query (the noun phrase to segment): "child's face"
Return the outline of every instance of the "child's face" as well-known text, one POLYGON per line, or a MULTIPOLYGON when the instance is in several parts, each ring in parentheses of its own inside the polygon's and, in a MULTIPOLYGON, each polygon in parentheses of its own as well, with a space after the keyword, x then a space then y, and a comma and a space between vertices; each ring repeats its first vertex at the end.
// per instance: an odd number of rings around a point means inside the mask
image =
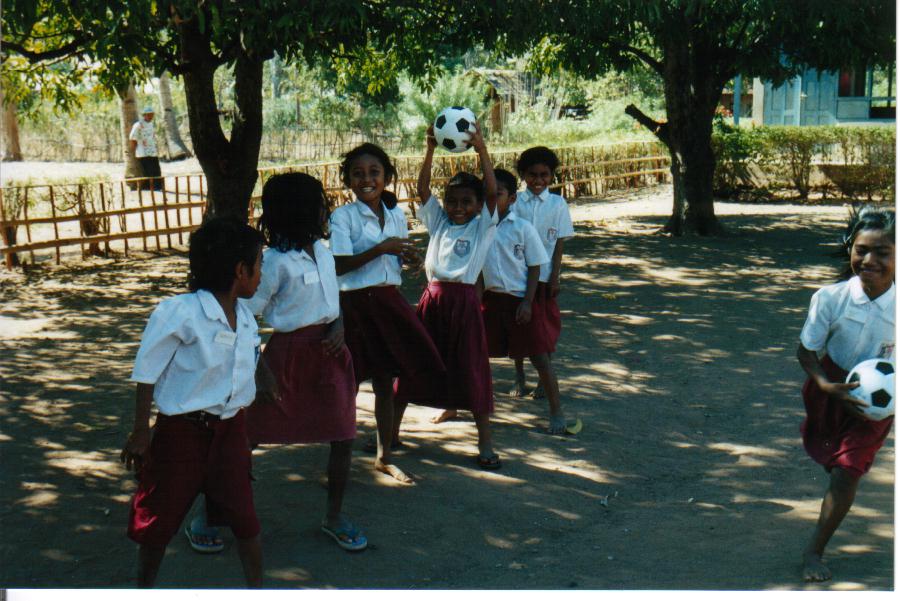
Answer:
POLYGON ((386 184, 384 167, 378 159, 371 155, 366 154, 360 156, 353 161, 349 168, 350 187, 355 196, 367 204, 371 204, 379 202, 386 184))
POLYGON ((444 209, 452 223, 459 225, 467 223, 477 215, 481 208, 481 204, 478 200, 474 191, 467 188, 457 187, 453 187, 446 190, 444 201, 444 209))
POLYGON ((546 189, 552 181, 553 173, 547 164, 538 163, 530 166, 521 174, 526 183, 527 189, 535 195, 538 195, 546 189))
POLYGON ((894 279, 895 263, 895 245, 893 239, 883 230, 868 229, 859 231, 852 245, 850 261, 853 273, 859 276, 864 290, 871 300, 878 297, 889 289, 894 279))
POLYGON ((496 204, 498 213, 503 213, 507 212, 510 206, 515 202, 516 198, 515 191, 511 192, 502 184, 498 182, 497 189, 496 204))
POLYGON ((253 267, 252 274, 249 270, 248 266, 243 263, 238 263, 237 274, 237 296, 240 298, 251 298, 255 293, 260 283, 261 278, 262 252, 262 248, 259 248, 253 267))

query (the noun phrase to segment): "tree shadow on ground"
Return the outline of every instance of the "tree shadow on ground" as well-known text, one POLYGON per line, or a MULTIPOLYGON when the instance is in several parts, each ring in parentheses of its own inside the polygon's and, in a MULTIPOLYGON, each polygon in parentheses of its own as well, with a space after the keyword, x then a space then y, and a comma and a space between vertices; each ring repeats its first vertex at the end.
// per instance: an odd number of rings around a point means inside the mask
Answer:
MULTIPOLYGON (((827 478, 803 453, 797 429, 803 414, 799 394, 802 374, 793 355, 811 293, 836 273, 827 242, 838 235, 841 214, 731 216, 727 238, 670 239, 648 234, 659 218, 633 218, 626 229, 581 222, 567 252, 561 305, 565 327, 555 359, 568 415, 582 418, 586 428, 576 438, 543 435, 547 401, 507 397, 513 374, 511 360, 493 361, 497 404, 493 433, 505 466, 497 473, 477 469, 474 424, 467 418, 438 425, 428 422, 436 410, 410 406, 402 434, 407 445, 396 461, 419 478, 417 487, 405 487, 373 472, 358 440, 345 509, 367 532, 372 547, 360 555, 343 552, 318 530, 325 503, 326 445, 260 447, 254 454, 255 497, 263 529, 267 587, 284 588, 566 589, 889 589, 893 587, 893 435, 862 485, 857 502, 828 553, 837 582, 805 587, 798 580, 798 554, 814 523, 827 478)), ((2 447, 0 582, 4 587, 131 587, 136 556, 124 533, 133 481, 117 461, 132 419, 133 387, 127 380, 146 318, 157 301, 184 290, 185 256, 180 252, 5 278, 0 294, 2 447)), ((232 539, 221 556, 195 556, 180 534, 171 543, 158 585, 165 587, 240 587, 243 583, 232 539)), ((373 432, 372 397, 364 384, 358 415, 360 437, 373 432)), ((408 276, 403 293, 415 303, 425 279, 408 276)))

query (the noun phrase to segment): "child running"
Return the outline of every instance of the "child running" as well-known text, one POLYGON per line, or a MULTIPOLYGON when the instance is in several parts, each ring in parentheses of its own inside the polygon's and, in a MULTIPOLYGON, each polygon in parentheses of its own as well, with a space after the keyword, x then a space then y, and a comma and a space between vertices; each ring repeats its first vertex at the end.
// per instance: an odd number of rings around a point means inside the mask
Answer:
POLYGON ((371 378, 375 397, 376 443, 374 468, 405 484, 414 484, 413 479, 393 463, 392 452, 401 445, 398 437, 400 415, 394 410, 394 378, 398 376, 436 377, 444 372, 443 362, 429 335, 398 288, 401 283, 401 268, 404 263, 418 265, 421 260, 413 242, 408 239, 407 218, 396 197, 384 188, 398 175, 387 154, 377 145, 367 143, 348 151, 341 165, 342 181, 355 195, 356 201, 333 210, 330 219, 331 243, 340 289, 340 302, 345 324, 346 342, 352 356, 357 385, 371 378))
POLYGON ((495 470, 501 467, 501 460, 493 450, 489 420, 494 408, 490 367, 484 328, 475 286, 496 231, 496 184, 491 160, 479 127, 469 140, 478 154, 484 175, 484 182, 472 174, 459 173, 449 180, 444 191, 444 207, 440 205, 430 188, 432 163, 436 144, 433 127, 429 127, 426 139, 426 154, 419 174, 418 189, 421 205, 419 215, 430 234, 425 266, 428 284, 419 301, 417 312, 440 352, 447 370, 446 378, 429 380, 402 377, 398 379, 398 401, 401 413, 407 402, 447 409, 464 409, 472 411, 478 432, 478 464, 482 469, 495 470))
POLYGON ((356 386, 350 353, 345 344, 334 258, 322 240, 327 239, 328 201, 320 181, 305 173, 276 174, 265 183, 262 194, 262 211, 258 226, 267 242, 259 288, 247 305, 254 314, 261 315, 275 331, 262 354, 275 377, 281 395, 278 402, 252 405, 247 414, 248 439, 251 445, 329 442, 327 507, 321 527, 344 550, 359 551, 367 547, 367 538, 341 511, 344 494, 349 477, 353 442, 356 435, 356 386))
MULTIPOLYGON (((547 147, 539 146, 525 150, 520 156, 516 165, 519 176, 525 180, 526 190, 518 193, 513 212, 533 225, 537 231, 551 260, 541 267, 538 287, 535 298, 545 311, 547 331, 553 348, 548 352, 548 358, 552 356, 561 331, 561 317, 557 301, 560 288, 560 273, 565 240, 575 235, 566 200, 562 196, 549 192, 549 186, 559 165, 559 160, 555 153, 547 147)), ((516 384, 512 394, 517 397, 525 396, 526 388, 523 359, 516 359, 516 384)), ((565 421, 561 415, 555 420, 551 417, 551 431, 565 430, 565 421)), ((540 384, 533 393, 533 398, 541 398, 547 393, 540 384)), ((553 410, 553 401, 551 401, 551 414, 553 410)))
POLYGON ((874 358, 893 359, 895 346, 895 212, 884 209, 867 207, 851 215, 844 239, 842 253, 849 261, 840 282, 822 288, 813 295, 806 321, 801 332, 797 357, 808 378, 802 390, 807 416, 801 427, 804 446, 808 454, 830 473, 830 483, 823 500, 817 524, 803 554, 803 576, 806 581, 823 581, 831 578, 831 573, 822 560, 825 547, 853 504, 860 478, 869 470, 893 423, 893 416, 877 422, 864 418, 858 406, 863 403, 848 394, 859 383, 844 383, 849 370, 862 361, 874 358))
POLYGON ((253 402, 257 392, 254 378, 260 346, 257 325, 252 313, 238 299, 252 297, 260 281, 263 237, 251 227, 227 218, 211 218, 189 237, 190 292, 164 300, 154 310, 144 331, 131 378, 137 385, 134 424, 120 457, 128 470, 135 469, 139 484, 131 502, 128 536, 140 545, 138 585, 143 588, 153 586, 167 546, 199 494, 204 492, 210 524, 232 527, 248 588, 262 586, 262 558, 259 537, 260 528, 254 507, 250 476, 251 456, 247 441, 245 408, 253 402), (149 423, 152 403, 159 409, 152 432, 149 423))

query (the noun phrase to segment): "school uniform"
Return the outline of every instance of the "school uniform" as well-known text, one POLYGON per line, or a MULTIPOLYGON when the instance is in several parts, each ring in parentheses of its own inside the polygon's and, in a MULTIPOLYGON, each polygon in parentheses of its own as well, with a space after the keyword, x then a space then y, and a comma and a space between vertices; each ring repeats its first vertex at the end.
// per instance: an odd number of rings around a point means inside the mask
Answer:
POLYGON ((246 305, 255 314, 260 315, 275 330, 263 353, 266 363, 276 378, 281 397, 278 401, 253 405, 248 411, 248 436, 251 444, 275 444, 328 442, 354 439, 356 432, 356 385, 350 351, 344 346, 336 356, 325 354, 322 343, 332 323, 340 317, 339 291, 333 255, 321 240, 313 243, 313 257, 304 250, 281 251, 269 247, 264 252, 260 286, 246 305))
POLYGON ((482 269, 496 231, 497 215, 489 213, 486 204, 481 213, 465 224, 456 225, 452 223, 436 197, 432 196, 417 212, 429 232, 430 238, 425 263, 426 274, 429 282, 418 303, 417 314, 434 342, 446 367, 446 376, 442 378, 399 378, 397 386, 397 400, 441 408, 467 409, 477 413, 493 412, 493 393, 485 333, 475 283, 482 269))
MULTIPOLYGON (((339 276, 340 304, 344 316, 345 340, 352 356, 357 385, 377 375, 424 374, 442 373, 444 369, 439 353, 409 304, 400 292, 402 260, 399 256, 384 254, 354 270, 339 276)), ((384 228, 380 224, 377 215, 364 203, 358 199, 352 203, 336 208, 330 216, 330 245, 333 256, 350 256, 360 254, 389 238, 408 238, 406 214, 398 204, 388 208, 383 202, 384 228)))
POLYGON ((551 295, 548 283, 552 270, 552 258, 558 240, 574 236, 574 230, 566 199, 545 189, 538 196, 527 190, 519 192, 511 210, 518 216, 530 222, 536 229, 551 262, 542 265, 536 297, 544 306, 548 331, 554 344, 558 340, 561 330, 561 316, 556 298, 551 295))
POLYGON ((527 221, 510 211, 497 225, 495 238, 487 254, 483 270, 485 292, 482 297, 482 314, 486 332, 489 356, 519 358, 554 352, 555 345, 547 330, 545 309, 539 299, 532 302, 532 318, 527 324, 516 323, 516 312, 526 293, 529 267, 546 265, 550 260, 534 227, 527 221))
MULTIPOLYGON (((800 341, 806 349, 817 352, 827 376, 832 382, 844 382, 849 371, 862 361, 874 358, 895 359, 895 285, 876 299, 871 301, 863 290, 859 277, 855 276, 848 280, 822 288, 813 295, 806 321, 801 332, 800 341)), ((886 439, 893 422, 893 416, 877 422, 858 417, 846 411, 841 403, 833 401, 809 378, 802 389, 807 415, 801 427, 805 449, 810 456, 829 471, 834 467, 841 467, 860 477, 870 469, 876 453, 886 439)))
POLYGON ((250 311, 238 300, 236 310, 236 330, 231 329, 223 309, 211 292, 199 290, 163 300, 153 312, 144 331, 131 378, 135 382, 154 385, 153 399, 158 409, 150 447, 137 474, 139 486, 131 502, 128 536, 140 544, 165 545, 174 535, 198 494, 203 493, 206 497, 208 520, 211 525, 229 525, 237 538, 252 538, 260 532, 253 502, 250 473, 251 461, 246 432, 245 408, 253 402, 256 392, 254 376, 260 345, 256 321, 250 311))

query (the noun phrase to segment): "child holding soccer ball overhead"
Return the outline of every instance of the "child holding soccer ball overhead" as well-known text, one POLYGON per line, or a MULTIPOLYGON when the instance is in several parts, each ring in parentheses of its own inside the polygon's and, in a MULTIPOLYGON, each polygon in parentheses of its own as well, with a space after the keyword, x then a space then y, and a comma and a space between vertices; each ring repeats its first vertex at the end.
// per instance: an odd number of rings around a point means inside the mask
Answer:
POLYGON ((881 358, 893 360, 895 341, 895 212, 887 209, 867 207, 852 214, 843 243, 843 251, 849 262, 840 282, 822 288, 813 295, 807 318, 801 333, 797 357, 808 378, 802 390, 807 416, 801 427, 804 446, 808 454, 830 473, 830 483, 823 500, 817 524, 803 554, 803 576, 806 581, 824 581, 832 577, 822 558, 826 546, 853 503, 860 478, 869 470, 893 423, 893 416, 877 422, 864 418, 859 407, 863 403, 848 394, 858 383, 844 383, 849 370, 863 360, 881 358))

